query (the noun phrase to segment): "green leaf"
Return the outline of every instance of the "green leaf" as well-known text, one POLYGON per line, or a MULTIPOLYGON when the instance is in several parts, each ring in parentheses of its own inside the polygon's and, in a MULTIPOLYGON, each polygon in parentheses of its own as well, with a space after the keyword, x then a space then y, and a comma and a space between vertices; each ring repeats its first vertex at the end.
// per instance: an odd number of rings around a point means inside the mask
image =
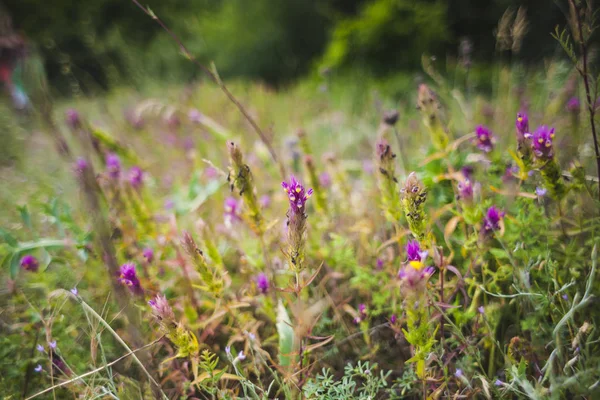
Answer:
POLYGON ((508 255, 505 250, 502 249, 492 248, 489 251, 495 258, 500 259, 509 259, 508 255))
POLYGON ((10 275, 11 279, 15 279, 18 273, 20 264, 20 256, 19 258, 20 253, 18 252, 14 252, 10 261, 10 275))
POLYGON ((292 327, 290 318, 281 300, 278 302, 277 315, 277 327, 279 338, 279 358, 281 366, 289 366, 291 361, 291 354, 293 350, 294 342, 294 331, 292 327))
POLYGON ((9 246, 14 247, 18 247, 18 243, 16 239, 7 231, 1 228, 0 229, 0 235, 2 238, 9 246))
POLYGON ((20 213, 21 218, 24 224, 27 228, 32 229, 31 217, 29 212, 28 209, 27 205, 23 205, 21 206, 17 206, 17 208, 20 213))

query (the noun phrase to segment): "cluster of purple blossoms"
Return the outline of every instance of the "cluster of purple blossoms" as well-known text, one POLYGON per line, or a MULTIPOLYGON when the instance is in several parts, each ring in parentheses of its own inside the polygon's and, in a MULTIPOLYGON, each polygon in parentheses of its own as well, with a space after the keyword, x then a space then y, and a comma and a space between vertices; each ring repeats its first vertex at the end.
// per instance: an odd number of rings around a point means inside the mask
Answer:
POLYGON ((129 170, 128 175, 128 180, 132 187, 136 189, 142 186, 143 182, 144 175, 143 171, 140 167, 136 166, 134 166, 129 170))
POLYGON ((148 263, 152 263, 152 262, 154 258, 154 252, 152 248, 146 247, 148 248, 144 248, 142 252, 142 255, 148 263))
POLYGON ((428 255, 428 251, 424 250, 423 252, 421 249, 418 240, 412 240, 407 243, 405 248, 407 256, 408 261, 417 261, 422 262, 426 259, 428 255))
POLYGON ((147 301, 151 308, 152 314, 160 321, 174 321, 175 317, 173 311, 164 295, 157 295, 154 299, 147 301))
POLYGON ((526 137, 525 135, 529 133, 529 123, 527 114, 523 112, 518 112, 517 115, 516 121, 515 123, 517 135, 517 139, 520 144, 526 137))
POLYGON ((476 144, 479 149, 487 153, 491 152, 493 150, 494 146, 495 139, 491 130, 484 125, 477 126, 475 131, 476 135, 476 144))
POLYGON ((554 128, 550 128, 547 126, 543 125, 538 127, 534 133, 530 137, 532 141, 532 147, 535 157, 540 160, 544 161, 548 161, 552 159, 554 155, 553 146, 554 132, 554 128))
POLYGON ((483 231, 487 234, 500 229, 500 223, 505 214, 505 213, 501 211, 495 206, 491 206, 487 211, 485 216, 484 221, 483 231))
POLYGON ((137 294, 142 294, 143 290, 140 282, 137 276, 135 264, 133 263, 126 263, 120 267, 119 283, 120 282, 128 286, 132 293, 137 294))
POLYGON ((262 294, 266 294, 268 291, 270 287, 268 278, 265 273, 261 273, 257 275, 256 280, 256 284, 258 289, 262 294))
POLYGON ((116 154, 112 153, 109 153, 106 157, 106 169, 108 174, 110 178, 114 179, 118 179, 120 177, 121 167, 121 163, 119 158, 116 154))
POLYGON ((354 323, 357 324, 358 324, 367 318, 367 310, 366 305, 361 303, 358 308, 358 316, 354 319, 354 323))
POLYGON ((402 283, 404 288, 410 291, 420 292, 424 288, 427 281, 433 274, 435 270, 432 266, 426 267, 423 262, 427 256, 427 251, 422 251, 418 242, 416 241, 409 241, 406 246, 406 251, 408 258, 408 263, 399 271, 398 276, 402 283))
POLYGON ((458 192, 458 198, 463 201, 468 202, 472 202, 474 197, 474 190, 473 185, 469 179, 466 179, 461 182, 459 182, 457 186, 458 192))
POLYGON ((81 122, 79 114, 77 110, 71 108, 66 111, 65 116, 67 125, 72 129, 76 129, 80 127, 81 126, 81 122))
POLYGON ((225 201, 224 205, 224 209, 225 223, 229 225, 236 221, 240 220, 241 203, 233 197, 228 197, 225 201))
POLYGON ((304 214, 304 209, 306 202, 310 197, 313 193, 313 188, 305 190, 304 186, 293 176, 291 176, 290 183, 282 182, 282 186, 285 192, 287 193, 290 206, 290 210, 295 214, 304 214))
POLYGON ((34 256, 30 255, 26 255, 21 258, 20 263, 21 268, 22 268, 27 271, 33 272, 37 272, 39 268, 39 263, 37 259, 34 256))
POLYGON ((74 166, 75 172, 78 174, 83 174, 84 172, 89 166, 88 161, 83 158, 79 158, 75 161, 74 166))

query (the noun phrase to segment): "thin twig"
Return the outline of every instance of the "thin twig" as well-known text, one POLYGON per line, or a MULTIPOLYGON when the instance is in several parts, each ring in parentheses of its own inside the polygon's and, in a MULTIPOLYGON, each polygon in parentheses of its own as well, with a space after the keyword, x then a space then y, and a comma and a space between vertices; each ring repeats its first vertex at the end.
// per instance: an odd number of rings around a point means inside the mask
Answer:
POLYGON ((29 400, 55 389, 69 384, 96 373, 108 368, 135 353, 151 346, 157 343, 163 339, 164 335, 154 341, 139 348, 131 351, 113 361, 107 364, 88 372, 66 381, 62 382, 37 393, 27 398, 26 400, 29 400))
POLYGON ((136 0, 131 1, 147 15, 157 22, 178 45, 184 56, 203 71, 214 83, 216 83, 229 100, 237 107, 240 112, 249 123, 260 138, 262 142, 266 145, 273 160, 279 166, 281 177, 284 180, 286 176, 284 164, 278 159, 277 154, 270 140, 249 113, 235 96, 229 90, 220 78, 217 73, 198 61, 188 50, 183 43, 173 31, 169 29, 163 21, 153 12, 143 6, 136 0))
MULTIPOLYGON (((600 149, 595 126, 595 121, 594 117, 595 111, 595 103, 592 103, 591 91, 589 82, 588 69, 588 49, 583 34, 583 28, 579 9, 573 0, 569 0, 570 3, 575 14, 578 32, 578 36, 582 57, 582 69, 577 69, 583 79, 585 88, 589 115, 592 133, 596 158, 598 176, 600 179, 600 149)), ((599 182, 599 199, 600 197, 600 180, 599 182)))

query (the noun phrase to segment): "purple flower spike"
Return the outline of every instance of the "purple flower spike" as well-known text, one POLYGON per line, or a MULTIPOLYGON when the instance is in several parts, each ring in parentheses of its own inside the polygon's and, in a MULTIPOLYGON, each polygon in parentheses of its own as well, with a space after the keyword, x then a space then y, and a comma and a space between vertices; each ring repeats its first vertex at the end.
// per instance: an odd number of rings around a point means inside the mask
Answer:
POLYGON ((546 125, 538 127, 531 137, 533 150, 535 157, 543 161, 548 161, 552 159, 554 155, 553 148, 554 128, 548 128, 546 125))
POLYGON ((128 286, 132 293, 137 294, 142 294, 143 292, 140 282, 137 276, 135 264, 133 263, 126 263, 120 267, 120 272, 119 281, 124 284, 128 286))
POLYGON ((484 224, 484 231, 488 232, 495 231, 500 229, 500 222, 504 216, 504 212, 501 212, 496 206, 491 206, 488 210, 485 217, 484 224))
POLYGON ((109 176, 114 179, 118 179, 120 175, 121 169, 121 163, 119 158, 116 154, 112 153, 109 153, 106 157, 106 168, 109 176))
POLYGON ((573 97, 569 99, 566 105, 567 110, 570 112, 575 114, 579 112, 580 110, 580 102, 578 98, 577 97, 573 97))
POLYGON ((476 137, 477 135, 476 141, 477 147, 481 150, 487 153, 491 152, 493 150, 495 139, 491 130, 483 125, 476 126, 476 137))
POLYGON ((365 304, 361 303, 358 308, 360 314, 362 315, 366 315, 366 309, 367 309, 365 304))
POLYGON ((141 168, 137 166, 134 166, 129 170, 128 175, 128 179, 132 187, 136 188, 136 189, 142 186, 144 174, 141 168))
POLYGON ((268 291, 270 286, 269 284, 268 277, 263 273, 261 273, 256 277, 256 281, 257 287, 262 294, 266 294, 268 291))
POLYGON ((225 223, 230 224, 235 221, 240 220, 240 208, 241 204, 233 197, 229 197, 225 200, 224 207, 225 223))
POLYGON ((152 300, 148 301, 149 306, 150 305, 153 315, 160 321, 166 320, 167 321, 174 321, 175 319, 174 313, 167 300, 165 296, 158 295, 152 300))
POLYGON ((525 135, 529 133, 529 123, 527 114, 523 112, 519 112, 521 113, 517 113, 516 123, 515 123, 517 135, 517 139, 520 143, 521 142, 525 139, 525 135))
POLYGON ((418 241, 414 240, 412 240, 407 243, 405 250, 406 248, 407 258, 408 256, 408 261, 421 261, 422 253, 420 246, 418 241))
POLYGON ((298 182, 294 176, 291 176, 290 183, 282 182, 282 186, 285 192, 287 193, 291 211, 296 214, 303 214, 306 202, 313 192, 312 189, 305 190, 304 186, 298 182))
POLYGON ((142 252, 142 256, 145 258, 148 263, 152 263, 152 262, 154 258, 154 252, 152 248, 146 247, 148 248, 144 248, 142 252))
POLYGON ((38 261, 34 256, 30 255, 26 255, 20 259, 20 267, 27 271, 33 272, 37 272, 39 268, 39 263, 38 261))
POLYGON ((473 185, 469 179, 465 179, 465 180, 457 184, 458 192, 458 196, 460 200, 467 202, 472 202, 474 197, 473 185))
POLYGON ((66 120, 67 125, 72 129, 76 129, 80 127, 81 126, 81 122, 79 114, 77 110, 71 108, 67 110, 65 114, 66 120))

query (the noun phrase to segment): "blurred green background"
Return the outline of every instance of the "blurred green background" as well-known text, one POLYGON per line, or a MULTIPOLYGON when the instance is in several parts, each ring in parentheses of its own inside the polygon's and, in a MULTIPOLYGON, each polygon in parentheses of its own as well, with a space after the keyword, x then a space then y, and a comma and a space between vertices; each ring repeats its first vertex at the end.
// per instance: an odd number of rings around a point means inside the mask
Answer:
MULTIPOLYGON (((279 87, 323 71, 359 71, 379 77, 419 69, 422 53, 435 54, 441 59, 457 56, 462 41, 467 38, 471 44, 473 62, 484 66, 505 58, 518 59, 525 63, 535 64, 560 53, 557 44, 550 34, 557 25, 565 26, 566 2, 545 0, 200 0, 144 0, 142 4, 149 7, 172 28, 196 57, 205 62, 215 61, 221 76, 255 80, 279 87), (516 10, 520 6, 527 10, 528 32, 518 53, 497 50, 494 33, 503 14, 510 7, 516 10)), ((98 93, 119 85, 141 87, 151 81, 166 83, 185 83, 198 77, 202 73, 178 53, 179 49, 158 25, 128 0, 102 0, 84 1, 62 0, 0 0, 1 8, 12 17, 15 29, 27 37, 35 53, 41 55, 53 92, 63 96, 98 93)))

